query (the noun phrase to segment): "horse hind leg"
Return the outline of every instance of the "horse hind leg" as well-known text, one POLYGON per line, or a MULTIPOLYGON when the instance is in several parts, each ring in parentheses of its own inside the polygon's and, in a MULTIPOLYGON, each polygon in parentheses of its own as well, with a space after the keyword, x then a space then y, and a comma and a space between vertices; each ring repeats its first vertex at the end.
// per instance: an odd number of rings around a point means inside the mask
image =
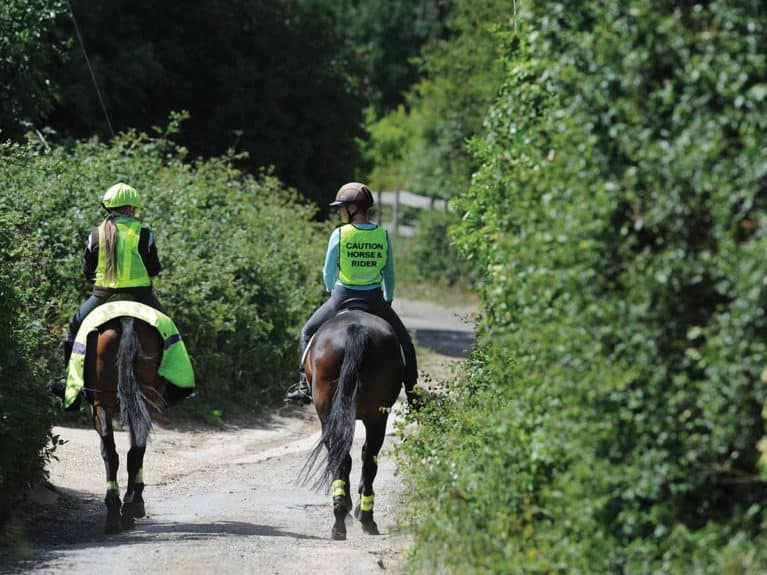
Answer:
POLYGON ((345 540, 347 535, 345 520, 349 513, 352 505, 349 490, 349 476, 351 469, 351 456, 347 453, 337 471, 334 475, 331 485, 333 501, 333 509, 335 520, 331 533, 333 540, 345 540))
POLYGON ((351 456, 347 454, 343 464, 337 475, 332 482, 331 486, 333 498, 333 506, 335 521, 332 531, 332 538, 335 540, 346 540, 346 528, 345 521, 351 510, 352 506, 352 502, 349 487, 349 478, 352 463, 351 456))
POLYGON ((380 535, 379 531, 373 515, 374 501, 373 483, 378 471, 377 457, 384 440, 386 428, 386 420, 375 424, 366 425, 366 441, 362 450, 362 457, 363 463, 359 488, 360 502, 355 508, 354 515, 360 522, 364 532, 371 535, 380 535))
POLYGON ((111 410, 107 409, 97 401, 93 408, 94 427, 101 437, 101 453, 105 464, 107 484, 107 489, 104 502, 107 508, 107 515, 104 530, 105 534, 115 534, 121 532, 121 520, 120 513, 121 503, 117 478, 117 473, 119 466, 119 457, 116 449, 112 425, 111 410))
POLYGON ((143 460, 146 449, 145 445, 140 446, 136 444, 135 434, 131 431, 131 447, 127 455, 128 482, 126 493, 123 499, 122 514, 122 525, 124 529, 132 529, 135 525, 134 519, 144 517, 146 513, 143 497, 144 482, 143 477, 143 460))

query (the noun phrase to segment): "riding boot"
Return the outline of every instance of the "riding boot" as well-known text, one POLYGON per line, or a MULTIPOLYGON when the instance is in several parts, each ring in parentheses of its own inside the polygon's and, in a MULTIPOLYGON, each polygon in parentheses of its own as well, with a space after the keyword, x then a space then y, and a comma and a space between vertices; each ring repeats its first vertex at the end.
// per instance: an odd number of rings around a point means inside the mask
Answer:
MULTIPOLYGON (((67 379, 66 374, 73 347, 73 342, 65 340, 63 343, 64 351, 65 376, 63 378, 56 381, 51 385, 50 390, 53 395, 59 398, 64 402, 65 401, 66 383, 67 379)), ((79 409, 80 403, 80 396, 78 393, 78 396, 74 402, 65 411, 75 411, 79 409)))
POLYGON ((295 389, 287 393, 284 400, 291 401, 305 405, 311 404, 312 402, 311 388, 306 378, 305 374, 301 371, 299 381, 295 389))
POLYGON ((63 401, 65 396, 66 380, 66 372, 71 355, 73 346, 72 342, 65 340, 63 343, 64 355, 65 377, 57 380, 51 384, 50 391, 54 396, 58 397, 63 401))
POLYGON ((408 403, 411 407, 417 410, 421 407, 421 401, 418 396, 418 392, 414 390, 418 376, 417 361, 414 346, 410 340, 402 346, 406 361, 404 377, 404 385, 408 403))

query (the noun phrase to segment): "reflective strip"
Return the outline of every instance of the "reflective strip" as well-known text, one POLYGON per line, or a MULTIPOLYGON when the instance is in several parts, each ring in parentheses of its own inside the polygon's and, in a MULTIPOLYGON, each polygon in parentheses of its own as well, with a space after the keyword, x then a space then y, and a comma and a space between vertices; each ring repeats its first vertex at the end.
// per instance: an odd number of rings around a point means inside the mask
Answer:
POLYGON ((119 487, 117 481, 107 481, 107 491, 117 491, 119 494, 119 487))
POLYGON ((336 480, 332 482, 332 491, 333 497, 340 496, 344 496, 346 493, 345 489, 346 485, 346 481, 342 480, 336 480))
POLYGON ((176 333, 165 339, 164 344, 164 349, 167 349, 172 345, 182 340, 182 338, 181 334, 177 333, 176 333))
POLYGON ((374 495, 366 496, 362 494, 360 504, 360 509, 363 511, 372 511, 374 506, 374 495))
POLYGON ((135 480, 135 484, 142 484, 144 483, 143 472, 143 468, 140 468, 137 472, 135 480))

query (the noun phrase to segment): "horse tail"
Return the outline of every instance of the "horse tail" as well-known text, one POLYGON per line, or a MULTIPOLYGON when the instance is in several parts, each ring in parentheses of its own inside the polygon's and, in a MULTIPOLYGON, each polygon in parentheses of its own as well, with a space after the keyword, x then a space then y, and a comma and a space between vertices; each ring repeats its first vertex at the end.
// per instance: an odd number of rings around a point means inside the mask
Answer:
POLYGON ((134 367, 137 359, 144 358, 144 353, 135 326, 135 320, 131 317, 122 317, 121 322, 122 333, 119 343, 116 360, 117 374, 117 394, 120 406, 120 416, 123 423, 130 426, 137 445, 142 446, 146 444, 146 440, 152 427, 152 422, 147 406, 147 399, 136 378, 134 367))
POLYGON ((354 436, 356 417, 356 404, 358 392, 361 385, 360 374, 367 341, 367 332, 364 326, 355 324, 348 327, 344 356, 338 382, 335 388, 329 412, 324 424, 320 440, 311 453, 302 471, 305 483, 309 480, 324 445, 327 450, 324 470, 315 484, 315 488, 327 488, 332 478, 337 476, 347 457, 351 448, 354 436))

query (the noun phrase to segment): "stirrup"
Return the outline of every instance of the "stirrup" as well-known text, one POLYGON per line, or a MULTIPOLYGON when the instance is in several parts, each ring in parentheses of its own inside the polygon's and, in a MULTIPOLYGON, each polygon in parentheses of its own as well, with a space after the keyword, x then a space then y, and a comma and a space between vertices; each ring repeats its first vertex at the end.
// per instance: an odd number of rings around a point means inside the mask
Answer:
POLYGON ((306 381, 303 380, 298 383, 291 386, 285 396, 284 400, 300 403, 304 405, 312 404, 313 399, 311 393, 311 389, 306 381))
POLYGON ((49 386, 49 392, 54 396, 64 401, 65 397, 66 387, 66 379, 62 378, 55 381, 49 386))

